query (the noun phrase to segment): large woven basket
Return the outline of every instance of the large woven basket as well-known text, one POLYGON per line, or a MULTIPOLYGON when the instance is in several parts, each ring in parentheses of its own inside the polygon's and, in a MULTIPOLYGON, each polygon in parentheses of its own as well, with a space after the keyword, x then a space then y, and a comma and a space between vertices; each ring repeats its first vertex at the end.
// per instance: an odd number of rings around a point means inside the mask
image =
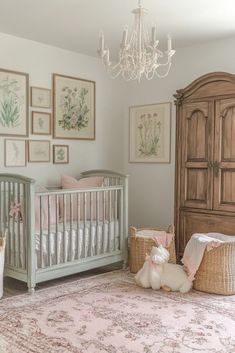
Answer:
MULTIPOLYGON (((137 273, 143 265, 145 261, 146 255, 150 253, 153 246, 157 246, 155 242, 152 238, 142 237, 137 236, 137 232, 142 230, 165 231, 169 233, 175 234, 174 228, 173 224, 166 229, 158 228, 141 228, 137 229, 134 227, 130 227, 130 271, 133 273, 137 273)), ((169 262, 176 263, 175 241, 173 237, 173 240, 170 245, 167 249, 170 253, 170 257, 169 262)))
POLYGON ((235 242, 229 242, 220 245, 220 246, 209 251, 204 253, 203 259, 197 272, 195 278, 193 285, 194 289, 205 292, 224 295, 235 295, 235 242))

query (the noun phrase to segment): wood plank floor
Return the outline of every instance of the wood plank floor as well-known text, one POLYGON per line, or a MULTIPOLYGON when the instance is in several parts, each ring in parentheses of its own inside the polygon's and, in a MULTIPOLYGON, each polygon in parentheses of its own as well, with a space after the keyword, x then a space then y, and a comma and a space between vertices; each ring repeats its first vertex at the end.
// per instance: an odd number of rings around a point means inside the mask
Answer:
MULTIPOLYGON (((118 263, 116 264, 110 265, 105 267, 94 269, 84 272, 65 277, 45 282, 37 284, 36 289, 49 288, 47 287, 55 286, 61 284, 66 283, 82 278, 84 278, 111 271, 119 269, 123 268, 122 267, 122 263, 118 263)), ((7 277, 5 278, 4 279, 4 293, 3 298, 11 297, 17 295, 24 294, 22 293, 27 293, 27 287, 26 283, 16 280, 12 278, 7 277)))

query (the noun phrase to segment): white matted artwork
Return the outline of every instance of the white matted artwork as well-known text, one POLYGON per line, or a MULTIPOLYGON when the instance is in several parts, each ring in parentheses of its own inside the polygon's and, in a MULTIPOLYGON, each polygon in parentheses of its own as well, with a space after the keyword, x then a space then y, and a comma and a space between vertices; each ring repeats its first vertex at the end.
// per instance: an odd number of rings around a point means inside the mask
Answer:
POLYGON ((5 166, 8 167, 21 167, 26 166, 26 142, 25 140, 15 139, 6 139, 5 142, 5 166))
POLYGON ((31 105, 32 107, 49 109, 50 107, 51 109, 51 90, 49 89, 38 87, 31 87, 31 105))
POLYGON ((44 140, 29 140, 28 143, 28 161, 31 162, 50 162, 50 141, 44 140))
POLYGON ((0 135, 13 136, 28 136, 28 83, 29 79, 28 74, 12 71, 0 69, 0 135))
POLYGON ((143 163, 170 163, 170 144, 171 122, 171 103, 161 103, 157 104, 138 106, 130 107, 130 162, 143 163))
POLYGON ((32 114, 32 134, 39 135, 50 135, 51 133, 51 114, 49 113, 39 112, 33 111, 32 114))
POLYGON ((53 134, 54 138, 65 139, 78 139, 95 140, 95 82, 78 78, 54 74, 53 75, 53 129, 54 129, 53 134))
POLYGON ((69 146, 67 145, 53 145, 53 163, 56 164, 68 164, 69 162, 69 146))

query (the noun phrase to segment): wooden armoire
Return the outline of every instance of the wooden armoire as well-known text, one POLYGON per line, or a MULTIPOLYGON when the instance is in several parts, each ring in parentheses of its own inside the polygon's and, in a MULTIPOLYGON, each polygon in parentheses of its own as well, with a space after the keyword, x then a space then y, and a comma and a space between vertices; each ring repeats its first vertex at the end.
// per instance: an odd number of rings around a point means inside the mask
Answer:
POLYGON ((177 250, 178 258, 182 256, 185 247, 192 234, 196 232, 219 232, 235 236, 235 75, 222 72, 215 72, 203 76, 197 79, 184 89, 178 90, 175 96, 177 112, 176 145, 175 204, 175 217, 177 250))

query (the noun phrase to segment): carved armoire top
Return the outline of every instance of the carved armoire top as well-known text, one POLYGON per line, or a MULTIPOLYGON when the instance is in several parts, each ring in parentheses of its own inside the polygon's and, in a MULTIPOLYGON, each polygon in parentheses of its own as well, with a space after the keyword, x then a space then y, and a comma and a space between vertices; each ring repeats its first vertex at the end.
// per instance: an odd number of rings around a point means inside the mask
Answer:
POLYGON ((213 72, 208 74, 207 74, 200 77, 195 80, 190 84, 183 89, 179 89, 174 96, 176 99, 175 104, 179 105, 188 100, 197 100, 201 98, 214 98, 218 96, 233 95, 235 96, 235 75, 229 73, 223 72, 213 72))

